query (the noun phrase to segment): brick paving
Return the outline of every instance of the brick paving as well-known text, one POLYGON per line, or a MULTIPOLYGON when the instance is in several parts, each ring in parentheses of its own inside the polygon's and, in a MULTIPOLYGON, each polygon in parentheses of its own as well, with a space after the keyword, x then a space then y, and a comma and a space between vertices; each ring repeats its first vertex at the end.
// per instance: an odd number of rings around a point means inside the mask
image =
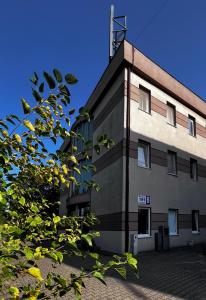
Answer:
MULTIPOLYGON (((119 278, 118 274, 111 272, 106 279, 107 287, 93 278, 85 280, 86 289, 83 289, 82 298, 84 300, 130 300, 134 299, 155 300, 172 300, 177 299, 206 300, 206 255, 203 255, 202 247, 194 247, 192 248, 182 248, 160 253, 154 252, 145 253, 138 255, 139 267, 139 279, 135 278, 131 272, 128 273, 128 277, 126 281, 119 278)), ((66 262, 55 270, 65 276, 70 274, 72 272, 78 272, 83 261, 79 258, 66 258, 66 262)), ((44 271, 43 274, 51 269, 51 267, 45 259, 42 266, 44 271)), ((75 299, 74 294, 70 293, 60 299, 66 300, 75 299)), ((87 260, 85 263, 88 269, 90 264, 87 260)), ((106 260, 109 258, 103 255, 102 259, 106 260)))

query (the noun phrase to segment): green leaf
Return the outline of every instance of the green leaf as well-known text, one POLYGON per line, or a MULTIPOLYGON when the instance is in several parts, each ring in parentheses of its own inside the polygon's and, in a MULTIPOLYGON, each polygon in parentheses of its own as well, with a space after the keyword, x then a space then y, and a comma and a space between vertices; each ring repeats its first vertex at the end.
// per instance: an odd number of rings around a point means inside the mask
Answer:
POLYGON ((75 113, 75 109, 72 109, 69 111, 69 115, 71 115, 75 113))
POLYGON ((48 255, 56 262, 58 259, 57 255, 55 254, 57 253, 49 252, 48 255))
POLYGON ((15 191, 14 190, 10 188, 10 189, 7 190, 7 195, 9 195, 9 196, 15 193, 15 191))
POLYGON ((63 94, 65 96, 69 97, 71 95, 68 89, 65 85, 62 84, 58 86, 59 89, 62 95, 63 94))
POLYGON ((31 82, 35 85, 37 85, 38 81, 38 76, 36 72, 34 72, 34 76, 31 78, 30 79, 31 82))
POLYGON ((43 74, 45 78, 50 89, 54 89, 56 85, 54 80, 51 75, 44 71, 43 74))
POLYGON ((76 171, 80 176, 81 172, 78 168, 74 167, 73 166, 73 170, 76 171))
POLYGON ((60 83, 62 82, 62 76, 59 70, 58 69, 54 69, 53 72, 56 80, 60 83))
POLYGON ((126 256, 127 260, 127 262, 132 268, 137 269, 137 263, 138 263, 136 258, 133 257, 131 253, 125 253, 124 256, 126 256))
POLYGON ((24 113, 25 114, 29 114, 31 111, 30 106, 24 98, 21 99, 21 100, 24 113))
POLYGON ((13 114, 12 114, 8 117, 15 119, 20 122, 20 119, 18 118, 19 117, 13 114))
POLYGON ((106 285, 106 282, 104 280, 104 276, 101 272, 97 271, 96 270, 93 274, 93 278, 94 277, 102 282, 102 283, 106 285))
POLYGON ((55 216, 53 219, 54 224, 56 224, 60 222, 61 220, 62 219, 58 216, 55 216))
POLYGON ((12 285, 9 289, 9 293, 12 297, 12 299, 15 299, 13 300, 18 299, 19 299, 20 292, 18 288, 13 286, 12 285))
POLYGON ((33 259, 33 253, 31 249, 31 247, 30 249, 27 245, 24 249, 24 253, 27 259, 29 260, 33 259))
POLYGON ((126 268, 124 267, 119 267, 114 269, 119 273, 122 278, 126 279, 126 268))
POLYGON ((32 227, 36 227, 36 226, 41 224, 42 222, 42 218, 39 216, 36 217, 32 220, 30 224, 32 227))
POLYGON ((100 259, 99 258, 99 254, 97 253, 89 252, 89 256, 96 260, 100 259))
POLYGON ((4 206, 7 202, 5 197, 3 197, 3 196, 0 192, 0 204, 1 202, 4 206))
POLYGON ((57 259, 59 263, 62 263, 63 259, 63 254, 62 253, 58 251, 59 252, 56 252, 57 259))
POLYGON ((81 237, 87 242, 89 246, 92 246, 93 245, 92 241, 92 237, 91 234, 82 234, 81 237))
POLYGON ((25 198, 23 196, 19 198, 19 202, 23 207, 25 204, 25 198))
POLYGON ((33 88, 32 93, 32 94, 36 101, 40 103, 42 102, 42 98, 39 93, 35 90, 33 88))
POLYGON ((8 126, 6 125, 4 121, 0 120, 0 126, 2 126, 8 130, 8 126))
POLYGON ((42 82, 39 87, 39 92, 42 93, 44 92, 44 82, 42 82))
POLYGON ((6 116, 6 120, 11 123, 11 124, 16 125, 14 121, 13 122, 12 118, 8 116, 7 118, 6 116))
POLYGON ((77 78, 73 75, 69 73, 69 75, 68 73, 65 77, 66 82, 69 84, 74 84, 78 82, 77 78))
POLYGON ((31 208, 31 210, 35 213, 37 213, 39 210, 37 206, 32 203, 31 208))

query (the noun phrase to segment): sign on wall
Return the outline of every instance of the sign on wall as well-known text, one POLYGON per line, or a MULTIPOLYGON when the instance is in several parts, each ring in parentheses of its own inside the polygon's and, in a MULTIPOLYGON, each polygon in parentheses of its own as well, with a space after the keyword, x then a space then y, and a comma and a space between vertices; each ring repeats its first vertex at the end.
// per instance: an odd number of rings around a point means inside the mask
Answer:
POLYGON ((143 205, 149 205, 150 203, 150 196, 148 195, 138 195, 138 204, 143 205))

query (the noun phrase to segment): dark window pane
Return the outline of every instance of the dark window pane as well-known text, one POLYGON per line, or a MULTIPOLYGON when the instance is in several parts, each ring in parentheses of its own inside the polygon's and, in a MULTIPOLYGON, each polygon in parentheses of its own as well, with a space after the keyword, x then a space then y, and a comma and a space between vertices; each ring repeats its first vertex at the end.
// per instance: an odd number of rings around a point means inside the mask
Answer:
POLYGON ((138 212, 138 234, 149 234, 149 210, 147 209, 139 209, 138 212))

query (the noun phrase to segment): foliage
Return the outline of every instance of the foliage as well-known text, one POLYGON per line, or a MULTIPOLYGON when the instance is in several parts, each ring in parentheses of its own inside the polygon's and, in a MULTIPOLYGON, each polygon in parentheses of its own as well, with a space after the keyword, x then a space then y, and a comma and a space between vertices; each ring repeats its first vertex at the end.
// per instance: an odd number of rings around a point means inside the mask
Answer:
MULTIPOLYGON (((94 277, 103 282, 106 271, 113 268, 122 276, 126 276, 125 266, 128 265, 136 271, 137 261, 128 252, 122 257, 114 256, 112 260, 106 263, 102 263, 98 254, 93 252, 92 246, 94 238, 99 236, 98 232, 91 231, 87 233, 82 232, 82 227, 89 227, 95 224, 96 220, 95 216, 89 213, 85 218, 59 216, 56 208, 58 204, 58 197, 51 199, 51 194, 58 194, 61 189, 69 188, 72 184, 77 183, 74 174, 81 173, 78 160, 80 154, 74 146, 66 153, 59 150, 51 153, 46 146, 48 140, 55 144, 60 140, 70 138, 71 144, 74 139, 82 139, 85 143, 85 148, 82 154, 85 159, 89 159, 88 150, 91 145, 88 141, 84 141, 84 137, 77 133, 70 127, 71 117, 75 112, 72 108, 65 112, 70 104, 70 86, 78 81, 73 75, 67 73, 64 78, 56 68, 51 76, 48 72, 43 72, 44 81, 40 81, 39 76, 35 73, 31 80, 33 86, 32 93, 34 100, 33 106, 25 99, 21 99, 24 116, 22 120, 17 115, 10 115, 0 122, 0 212, 1 216, 0 233, 0 288, 3 299, 52 299, 57 296, 62 296, 72 290, 79 300, 85 278, 94 277), (55 265, 63 262, 66 255, 89 256, 95 261, 91 270, 87 271, 82 267, 80 274, 67 274, 64 278, 56 272, 55 265), (54 270, 43 276, 39 263, 43 258, 49 258, 53 263, 54 270), (83 240, 88 244, 87 250, 82 250, 79 246, 83 240)), ((99 137, 94 149, 99 152, 102 146, 109 148, 113 142, 105 136, 99 137)), ((89 122, 89 115, 85 108, 80 108, 78 118, 85 118, 89 122)), ((88 187, 98 190, 98 185, 90 180, 88 187)))

